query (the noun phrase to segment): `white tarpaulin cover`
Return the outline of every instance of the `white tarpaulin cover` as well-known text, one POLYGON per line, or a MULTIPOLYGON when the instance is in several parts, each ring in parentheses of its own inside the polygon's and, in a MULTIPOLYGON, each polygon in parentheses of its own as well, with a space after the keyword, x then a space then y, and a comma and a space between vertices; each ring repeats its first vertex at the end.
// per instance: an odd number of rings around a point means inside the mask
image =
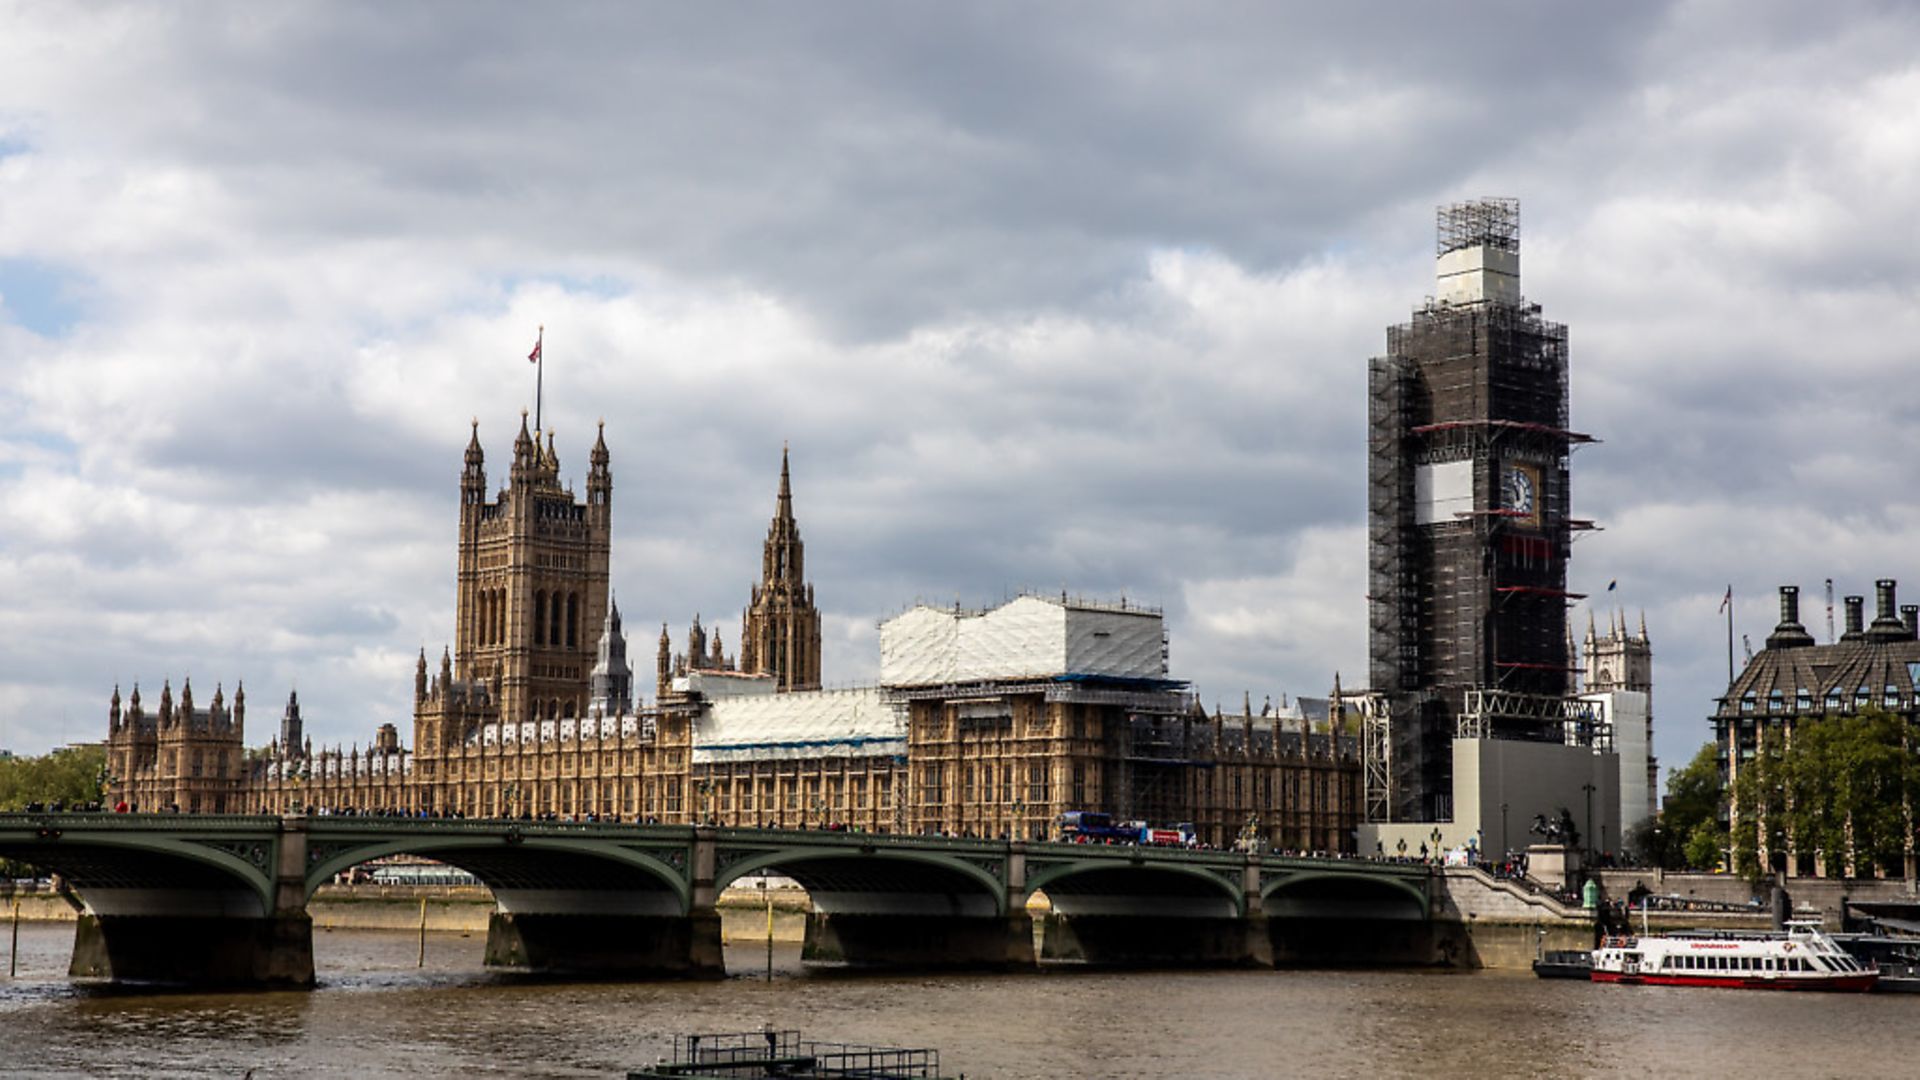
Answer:
POLYGON ((1065 602, 1027 595, 984 613, 917 607, 881 624, 881 684, 889 686, 933 685, 1046 677, 1071 674, 1129 678, 1165 678, 1161 614, 1151 611, 1065 602))
POLYGON ((712 701, 695 724, 693 759, 695 763, 824 757, 903 755, 906 751, 905 719, 883 700, 879 689, 872 687, 733 697, 712 701))

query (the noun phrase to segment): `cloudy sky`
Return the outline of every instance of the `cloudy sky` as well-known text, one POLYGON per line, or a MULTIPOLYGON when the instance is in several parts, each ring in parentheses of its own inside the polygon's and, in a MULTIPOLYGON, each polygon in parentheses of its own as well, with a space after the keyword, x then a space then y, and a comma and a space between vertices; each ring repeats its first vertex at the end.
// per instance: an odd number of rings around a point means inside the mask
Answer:
POLYGON ((1919 454, 1920 18, 1903 6, 1754 2, 1552 6, 1518 1, 1435 15, 1436 5, 1348 5, 456 4, 0 5, 0 745, 27 752, 102 736, 112 686, 246 681, 259 742, 295 683, 319 739, 351 741, 409 713, 412 657, 451 636, 456 480, 472 417, 499 478, 533 384, 525 353, 547 325, 546 418, 577 488, 596 420, 604 418, 616 478, 614 581, 643 658, 660 621, 718 620, 731 649, 772 503, 782 440, 792 442, 797 503, 827 630, 831 682, 876 674, 876 621, 919 599, 984 604, 1026 587, 1124 596, 1167 609, 1175 668, 1210 701, 1325 693, 1334 675, 1365 680, 1365 362, 1432 288, 1433 206, 1486 193, 1523 199, 1525 292, 1572 329, 1574 425, 1605 440, 1575 456, 1575 507, 1605 527, 1576 544, 1572 585, 1646 618, 1655 644, 1657 749, 1673 765, 1697 748, 1727 660, 1718 600, 1733 585, 1741 633, 1765 637, 1778 582, 1805 585, 1817 634, 1822 578, 1846 595, 1893 575, 1920 599, 1910 475, 1919 454))

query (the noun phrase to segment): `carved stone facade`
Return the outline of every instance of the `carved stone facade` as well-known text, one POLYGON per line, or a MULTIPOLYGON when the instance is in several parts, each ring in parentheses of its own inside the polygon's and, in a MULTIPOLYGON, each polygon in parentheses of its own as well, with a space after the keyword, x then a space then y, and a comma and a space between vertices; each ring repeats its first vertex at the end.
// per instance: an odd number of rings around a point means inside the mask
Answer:
POLYGON ((190 679, 175 703, 169 682, 164 684, 156 713, 144 709, 137 684, 124 708, 116 686, 110 704, 107 750, 108 801, 155 811, 171 809, 192 813, 221 813, 241 810, 240 781, 244 768, 243 734, 245 709, 245 689, 238 684, 230 709, 218 687, 208 708, 195 709, 190 679))
MULTIPOLYGON (((507 487, 490 501, 476 424, 461 480, 455 641, 433 664, 423 649, 414 666, 414 740, 409 751, 392 723, 379 727, 370 746, 316 751, 304 735, 297 697, 290 696, 278 740, 250 758, 243 749, 240 692, 229 715, 219 695, 205 713, 164 693, 160 717, 112 702, 109 742, 117 795, 150 810, 175 805, 188 812, 317 810, 479 816, 529 815, 965 834, 1048 836, 1065 810, 1101 810, 1164 824, 1193 822, 1202 840, 1223 845, 1256 834, 1276 848, 1350 850, 1360 802, 1353 740, 1267 715, 1209 719, 1165 669, 1165 642, 1158 611, 1026 597, 981 620, 1013 628, 993 655, 1023 674, 1053 662, 1050 678, 913 677, 859 690, 821 690, 821 618, 804 571, 804 554, 784 452, 777 501, 744 619, 737 664, 695 618, 684 654, 674 655, 664 626, 658 646, 656 703, 636 706, 621 617, 608 589, 612 480, 604 437, 592 447, 585 502, 561 485, 555 446, 521 424, 507 487), (1137 677, 1098 666, 1116 647, 1112 631, 1126 638, 1137 677)), ((882 669, 924 673, 938 649, 911 635, 882 669)), ((919 611, 902 618, 936 630, 946 615, 919 611)))
POLYGON ((1187 694, 1070 682, 952 688, 908 697, 914 809, 907 826, 915 830, 989 837, 1045 838, 1054 835, 1061 813, 1091 809, 1162 825, 1191 823, 1198 841, 1224 848, 1251 836, 1269 849, 1351 851, 1361 808, 1356 740, 1307 730, 1307 722, 1270 715, 1207 716, 1187 694))

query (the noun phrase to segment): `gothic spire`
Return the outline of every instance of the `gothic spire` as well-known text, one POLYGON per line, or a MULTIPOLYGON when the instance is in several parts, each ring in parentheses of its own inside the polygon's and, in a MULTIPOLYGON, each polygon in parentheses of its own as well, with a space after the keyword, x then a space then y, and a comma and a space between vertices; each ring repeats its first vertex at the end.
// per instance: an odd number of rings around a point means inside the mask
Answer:
POLYGON ((792 505, 788 446, 783 442, 781 471, 777 507, 777 518, 792 521, 792 505))

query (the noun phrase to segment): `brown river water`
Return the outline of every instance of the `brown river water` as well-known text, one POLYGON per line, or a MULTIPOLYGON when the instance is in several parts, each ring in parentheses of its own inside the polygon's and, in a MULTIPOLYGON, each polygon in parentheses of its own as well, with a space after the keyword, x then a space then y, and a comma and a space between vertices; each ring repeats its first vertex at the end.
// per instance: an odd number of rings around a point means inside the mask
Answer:
POLYGON ((422 968, 415 934, 375 931, 315 933, 321 987, 310 993, 191 995, 89 990, 65 981, 72 925, 22 924, 18 976, 9 980, 0 964, 0 1075, 46 1077, 475 1077, 622 1078, 626 1069, 659 1059, 674 1032, 752 1030, 769 1023, 820 1039, 936 1048, 945 1073, 976 1078, 1157 1077, 1583 1077, 1920 1077, 1920 995, 1828 995, 1602 986, 1509 972, 1341 971, 1099 973, 1069 970, 1020 975, 880 975, 806 972, 792 943, 776 946, 774 979, 763 980, 764 945, 730 945, 726 959, 737 976, 710 984, 533 984, 485 974, 480 965, 484 935, 430 934, 422 968))

